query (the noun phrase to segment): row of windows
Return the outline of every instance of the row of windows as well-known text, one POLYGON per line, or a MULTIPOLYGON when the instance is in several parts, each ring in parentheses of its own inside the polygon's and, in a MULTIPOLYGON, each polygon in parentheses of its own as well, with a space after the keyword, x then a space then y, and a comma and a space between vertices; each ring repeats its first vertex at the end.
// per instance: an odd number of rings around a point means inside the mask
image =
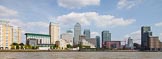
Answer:
POLYGON ((42 41, 42 39, 38 39, 38 44, 42 43, 43 44, 49 44, 50 42, 50 40, 43 39, 42 41))
POLYGON ((41 37, 31 36, 27 38, 31 38, 42 39, 50 39, 50 37, 41 37))

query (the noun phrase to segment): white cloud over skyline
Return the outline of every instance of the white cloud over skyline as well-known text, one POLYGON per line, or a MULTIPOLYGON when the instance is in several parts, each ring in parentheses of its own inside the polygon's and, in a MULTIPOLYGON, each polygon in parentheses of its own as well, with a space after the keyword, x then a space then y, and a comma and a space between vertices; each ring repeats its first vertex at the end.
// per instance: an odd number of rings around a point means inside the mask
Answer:
POLYGON ((82 24, 83 25, 88 26, 93 23, 97 25, 98 27, 102 26, 100 27, 111 26, 126 26, 131 24, 135 22, 137 20, 133 19, 128 19, 120 18, 110 15, 100 15, 96 12, 87 12, 81 13, 71 12, 71 13, 64 15, 56 17, 57 22, 64 24, 62 25, 67 25, 71 24, 72 25, 74 23, 78 22, 82 24))
POLYGON ((96 6, 100 5, 100 0, 58 0, 58 5, 65 8, 70 8, 71 9, 84 7, 89 6, 96 6))
POLYGON ((17 19, 4 19, 8 21, 9 21, 11 25, 18 27, 32 28, 37 27, 48 27, 49 23, 47 22, 37 21, 39 22, 25 22, 21 20, 17 19))
POLYGON ((117 8, 121 9, 126 8, 124 9, 129 9, 135 6, 144 0, 119 0, 118 5, 117 3, 117 8))
POLYGON ((92 38, 96 38, 94 37, 99 36, 101 35, 97 32, 92 32, 90 33, 91 37, 92 38))
POLYGON ((141 41, 141 31, 139 30, 137 31, 135 31, 129 34, 125 35, 125 38, 131 37, 135 43, 137 43, 142 44, 140 43, 141 41))

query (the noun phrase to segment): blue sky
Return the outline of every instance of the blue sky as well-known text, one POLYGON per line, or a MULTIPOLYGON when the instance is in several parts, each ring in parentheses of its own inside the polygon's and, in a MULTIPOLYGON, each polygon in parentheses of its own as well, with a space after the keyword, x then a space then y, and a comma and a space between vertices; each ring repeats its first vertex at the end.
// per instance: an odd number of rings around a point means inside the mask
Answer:
MULTIPOLYGON (((17 26, 22 28, 23 32, 23 33, 30 32, 48 34, 48 30, 49 22, 56 22, 60 24, 60 34, 63 33, 70 28, 73 28, 75 23, 77 22, 81 23, 82 27, 82 31, 85 29, 90 29, 91 31, 92 37, 94 37, 101 34, 101 31, 105 30, 109 30, 112 34, 112 40, 119 40, 121 41, 125 39, 130 36, 131 37, 135 40, 139 39, 140 39, 140 27, 143 26, 151 26, 154 36, 159 36, 161 41, 162 41, 162 10, 162 0, 0 0, 0 19, 6 20, 10 21, 12 25, 17 26)), ((25 42, 25 36, 23 35, 23 42, 25 42)), ((139 43, 141 42, 139 41, 135 41, 139 43)))

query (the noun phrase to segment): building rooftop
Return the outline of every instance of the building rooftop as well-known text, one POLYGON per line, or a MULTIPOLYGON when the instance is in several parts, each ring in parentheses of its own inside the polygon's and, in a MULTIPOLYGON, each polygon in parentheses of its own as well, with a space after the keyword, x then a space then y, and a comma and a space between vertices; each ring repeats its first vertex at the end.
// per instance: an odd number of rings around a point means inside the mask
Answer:
POLYGON ((80 23, 76 23, 75 26, 76 27, 81 27, 80 23))
POLYGON ((46 36, 50 37, 50 35, 46 34, 42 34, 30 33, 25 33, 25 35, 30 35, 41 36, 46 36))
POLYGON ((104 41, 107 42, 122 42, 120 41, 104 41))
POLYGON ((148 36, 151 37, 160 37, 158 36, 148 36))
POLYGON ((58 25, 59 23, 54 22, 50 22, 50 25, 58 25))
POLYGON ((8 25, 9 23, 9 21, 4 20, 0 20, 0 25, 8 25))

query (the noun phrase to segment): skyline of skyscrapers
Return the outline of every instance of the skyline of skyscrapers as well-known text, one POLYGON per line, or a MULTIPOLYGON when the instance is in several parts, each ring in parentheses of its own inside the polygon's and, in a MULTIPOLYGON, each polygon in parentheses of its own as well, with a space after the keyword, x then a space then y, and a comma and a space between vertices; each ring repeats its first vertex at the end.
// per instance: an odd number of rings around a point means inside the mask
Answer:
POLYGON ((74 38, 73 43, 74 41, 73 45, 78 45, 79 43, 79 37, 81 34, 81 25, 78 23, 77 22, 74 26, 74 38))
MULTIPOLYGON (((79 38, 82 34, 81 33, 81 24, 77 23, 74 26, 74 33, 71 29, 66 31, 66 33, 62 33, 61 36, 61 40, 59 36, 60 36, 59 31, 60 33, 60 28, 58 23, 56 23, 50 22, 49 27, 49 36, 51 37, 47 37, 50 38, 50 42, 49 39, 47 40, 49 41, 47 41, 46 38, 42 38, 42 37, 39 39, 44 39, 46 40, 39 40, 37 41, 42 41, 42 43, 43 44, 47 44, 44 42, 49 42, 47 43, 50 44, 55 44, 56 41, 60 41, 65 43, 65 44, 69 44, 73 46, 74 45, 78 45, 80 42, 79 38)), ((13 43, 20 43, 21 41, 21 28, 19 27, 15 27, 10 25, 8 21, 0 21, 1 22, 0 25, 0 47, 4 49, 5 48, 11 49, 10 45, 13 43)), ((158 36, 153 36, 151 31, 151 27, 149 26, 142 26, 141 29, 141 44, 142 50, 153 50, 157 49, 156 50, 160 49, 162 44, 161 43, 158 36)), ((85 35, 85 40, 81 42, 83 42, 84 44, 84 41, 86 46, 87 44, 92 46, 93 45, 98 48, 100 48, 100 46, 101 44, 103 48, 103 44, 106 42, 111 42, 111 33, 107 30, 102 31, 101 34, 102 39, 101 37, 100 39, 100 36, 96 36, 95 38, 91 38, 90 29, 84 29, 83 34, 84 37, 85 35), (102 43, 99 42, 101 41, 102 43), (100 40, 101 39, 103 40, 100 40)), ((132 49, 133 49, 133 39, 129 38, 128 39, 128 44, 127 46, 132 49)), ((66 45, 64 45, 65 48, 66 45)), ((34 37, 37 38, 39 37, 34 37)), ((108 43, 107 44, 108 46, 108 43)))
POLYGON ((49 33, 51 37, 51 44, 55 44, 55 42, 59 40, 59 34, 60 28, 58 23, 56 23, 50 22, 49 29, 49 33))

